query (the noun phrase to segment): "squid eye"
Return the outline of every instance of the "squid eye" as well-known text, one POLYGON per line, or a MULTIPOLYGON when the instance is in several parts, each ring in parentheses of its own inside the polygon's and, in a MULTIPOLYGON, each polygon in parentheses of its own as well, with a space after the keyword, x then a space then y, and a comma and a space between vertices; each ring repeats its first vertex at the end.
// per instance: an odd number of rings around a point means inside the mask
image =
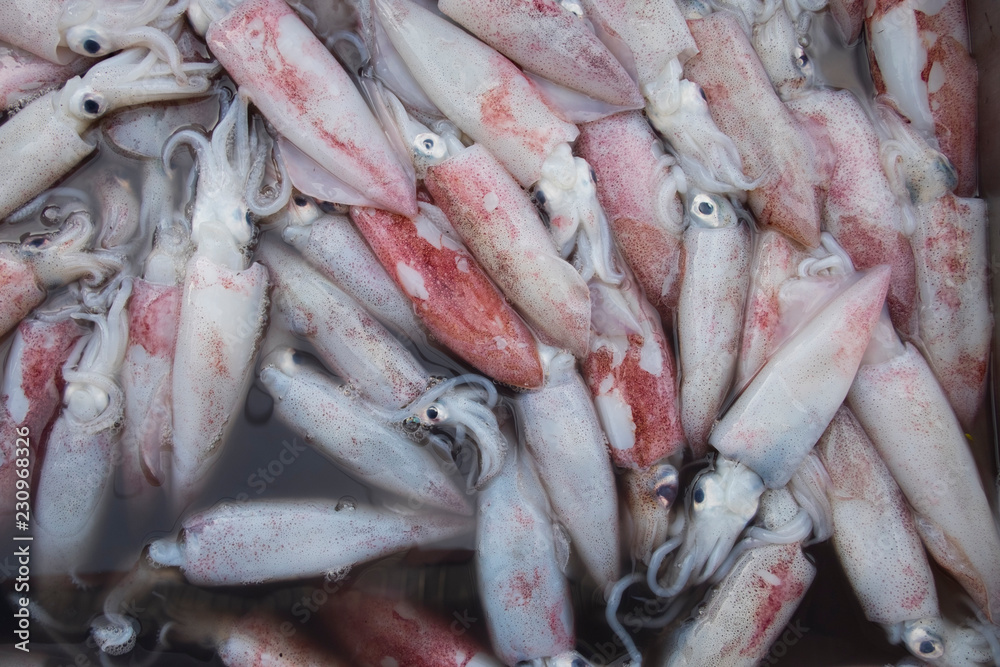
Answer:
POLYGON ((65 39, 67 44, 71 50, 82 55, 97 56, 105 55, 110 52, 110 40, 93 28, 81 25, 77 25, 67 31, 65 39))
POLYGON ((703 488, 699 487, 694 490, 692 497, 695 503, 700 505, 704 502, 705 498, 705 492, 703 488))
POLYGON ((907 645, 911 652, 919 657, 932 659, 944 656, 945 648, 943 640, 928 629, 923 624, 919 624, 909 629, 907 640, 907 645))
POLYGON ((711 215, 714 211, 714 207, 710 202, 703 201, 698 204, 698 211, 703 215, 711 215))
POLYGON ((439 423, 445 419, 444 410, 437 405, 433 404, 425 408, 424 415, 427 421, 433 424, 439 423))
POLYGON ((100 43, 93 39, 87 39, 82 43, 83 48, 87 53, 92 54, 97 54, 101 49, 100 43))
POLYGON ((544 205, 546 201, 546 197, 541 189, 535 191, 534 195, 535 201, 540 205, 544 205))
POLYGON ((447 148, 438 135, 431 133, 421 133, 414 138, 413 143, 413 147, 418 156, 434 160, 443 159, 447 154, 447 148))
POLYGON ((308 204, 308 200, 306 198, 299 196, 294 197, 294 202, 296 206, 303 207, 308 204))
POLYGON ((707 102, 707 97, 705 92, 703 88, 699 86, 698 89, 700 95, 703 100, 707 102))
POLYGON ((96 100, 92 98, 84 100, 82 107, 85 112, 91 115, 97 115, 100 111, 100 103, 96 100))

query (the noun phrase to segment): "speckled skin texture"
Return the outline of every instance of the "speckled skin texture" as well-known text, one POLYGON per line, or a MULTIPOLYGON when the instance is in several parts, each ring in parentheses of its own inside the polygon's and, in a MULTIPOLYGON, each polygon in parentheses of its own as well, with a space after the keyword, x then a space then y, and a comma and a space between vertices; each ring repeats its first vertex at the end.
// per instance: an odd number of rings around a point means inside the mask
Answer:
POLYGON ((13 45, 54 63, 66 64, 77 56, 65 46, 59 46, 62 39, 58 26, 65 3, 61 0, 0 0, 0 15, 6 17, 0 30, 0 41, 13 45))
POLYGON ((473 145, 461 153, 428 170, 424 184, 482 266, 546 343, 567 348, 581 359, 586 353, 590 332, 590 295, 586 284, 574 268, 561 258, 529 197, 497 160, 479 145, 473 145))
POLYGON ((841 407, 816 446, 832 483, 827 493, 833 510, 833 541, 838 555, 867 618, 879 624, 894 624, 902 621, 938 616, 937 596, 932 573, 911 513, 898 486, 861 426, 847 407, 841 407))
POLYGON ((282 630, 281 621, 259 613, 252 613, 224 624, 216 633, 218 656, 227 667, 348 667, 347 663, 315 644, 306 632, 296 632, 290 635, 282 630))
POLYGON ((294 250, 279 242, 270 239, 261 245, 257 256, 268 269, 273 288, 272 299, 274 310, 292 332, 309 340, 329 368, 373 402, 386 408, 401 408, 415 399, 426 389, 430 376, 398 339, 353 299, 310 267, 294 250))
POLYGON ((869 436, 913 509, 918 531, 933 558, 954 576, 992 621, 1000 619, 1000 538, 966 439, 945 395, 929 367, 916 348, 908 343, 903 353, 883 363, 861 366, 848 396, 849 406, 869 436))
MULTIPOLYGON (((926 50, 926 58, 921 62, 913 62, 912 66, 920 68, 919 76, 927 87, 927 97, 934 126, 933 130, 941 151, 945 154, 957 170, 959 178, 956 194, 962 197, 974 196, 977 188, 977 161, 976 157, 977 125, 976 93, 978 84, 978 75, 975 62, 969 53, 968 21, 964 0, 948 0, 938 14, 930 15, 914 10, 918 32, 926 50)), ((899 0, 875 0, 866 20, 866 27, 870 37, 874 22, 902 4, 899 0)), ((873 51, 869 49, 869 61, 876 90, 880 94, 886 93, 886 83, 873 51)))
POLYGON ((709 442, 725 456, 743 463, 760 475, 768 488, 779 488, 787 483, 827 426, 847 394, 882 308, 889 281, 889 268, 883 265, 861 275, 781 346, 715 426, 709 442))
POLYGON ((916 205, 917 227, 910 240, 915 258, 919 292, 919 335, 930 363, 961 424, 969 429, 984 399, 992 338, 992 316, 988 291, 987 208, 983 200, 958 198, 949 193, 932 202, 916 205))
POLYGON ((825 227, 849 254, 856 268, 862 270, 881 264, 888 264, 893 268, 887 300, 894 325, 908 336, 916 333, 916 283, 913 254, 903 233, 903 213, 884 173, 879 154, 879 140, 867 114, 850 91, 812 91, 787 103, 788 107, 810 121, 806 126, 826 139, 833 151, 835 163, 831 174, 823 207, 823 220, 825 227))
POLYGON ((275 401, 274 415, 314 448, 362 483, 389 491, 416 504, 463 514, 471 514, 471 506, 455 479, 447 473, 445 464, 426 447, 420 447, 400 429, 378 417, 362 398, 345 394, 345 385, 315 370, 304 368, 296 370, 287 388, 277 393, 265 382, 275 401))
POLYGON ((776 228, 808 247, 817 247, 819 240, 822 194, 824 175, 816 159, 816 148, 805 129, 799 124, 775 93, 766 72, 736 17, 724 12, 716 12, 703 19, 690 20, 688 24, 701 52, 685 65, 685 76, 703 87, 713 119, 718 127, 734 141, 739 151, 744 172, 751 180, 766 175, 763 183, 749 194, 750 208, 760 224, 776 228))
POLYGON ((0 173, 5 174, 6 183, 0 196, 0 217, 6 216, 48 187, 71 169, 94 150, 95 143, 82 139, 75 128, 62 122, 57 108, 60 91, 52 91, 34 101, 5 122, 0 129, 0 173), (32 164, 33 168, 25 169, 24 164, 32 164))
POLYGON ((45 92, 61 86, 69 79, 84 72, 91 61, 81 57, 76 57, 70 62, 64 65, 53 63, 21 49, 4 44, 0 49, 0 108, 17 107, 45 92))
MULTIPOLYGON (((25 444, 18 442, 18 428, 27 426, 29 446, 33 456, 37 456, 44 429, 52 419, 60 402, 63 383, 60 369, 83 331, 72 319, 51 323, 35 320, 24 320, 18 328, 8 354, 0 398, 0 471, 0 498, 7 503, 0 508, 0 516, 12 516, 15 510, 15 487, 16 481, 15 450, 25 444)), ((37 465, 37 459, 33 459, 32 471, 37 465)))
POLYGON ((234 271, 197 256, 188 263, 181 305, 172 378, 173 426, 173 462, 172 485, 175 503, 183 507, 197 492, 201 481, 218 456, 235 413, 241 408, 247 387, 252 378, 253 362, 266 319, 268 279, 267 270, 259 263, 241 271, 234 271))
POLYGON ((598 200, 607 216, 618 246, 642 287, 648 300, 658 311, 664 322, 672 322, 680 290, 683 255, 683 208, 662 145, 640 112, 627 112, 582 125, 575 150, 595 169, 598 200))
POLYGON ((853 44, 860 38, 865 14, 865 0, 829 0, 828 7, 840 33, 841 38, 848 44, 853 44))
POLYGON ((490 151, 507 169, 522 186, 529 187, 540 178, 542 164, 558 144, 575 141, 578 129, 556 116, 516 65, 460 28, 407 0, 385 0, 374 5, 387 34, 416 80, 441 111, 465 133, 490 151))
POLYGON ((556 559, 553 526, 549 517, 548 502, 527 455, 522 452, 516 455, 507 456, 504 470, 489 483, 479 496, 476 566, 480 593, 494 651, 505 664, 512 665, 523 660, 553 656, 574 648, 573 612, 568 584, 556 559))
POLYGON ((351 591, 331 597, 329 604, 330 613, 324 614, 325 626, 356 666, 363 667, 379 667, 390 664, 400 667, 499 667, 500 663, 475 639, 475 635, 454 619, 441 617, 429 609, 417 607, 408 601, 351 591))
POLYGON ((337 501, 310 501, 264 500, 260 502, 222 504, 189 517, 183 521, 184 540, 180 545, 183 561, 181 567, 188 581, 197 585, 245 584, 320 576, 417 546, 453 537, 473 529, 470 518, 447 514, 424 514, 404 515, 363 505, 336 510, 337 501))
POLYGON ((182 289, 180 285, 164 285, 134 278, 129 307, 129 340, 120 377, 125 396, 125 422, 120 447, 122 458, 120 470, 121 489, 127 496, 138 493, 153 483, 158 485, 164 482, 160 458, 167 456, 171 437, 171 376, 180 311, 182 289))
POLYGON ((391 210, 410 215, 416 212, 414 182, 391 147, 382 129, 346 73, 322 43, 282 0, 248 0, 212 26, 205 36, 211 52, 275 128, 316 161, 370 199, 391 210))
POLYGON ((618 550, 618 507, 613 470, 605 439, 588 390, 569 355, 562 353, 547 365, 546 384, 542 389, 521 395, 517 402, 527 448, 536 464, 539 477, 548 493, 555 517, 569 532, 574 548, 600 587, 617 579, 620 566, 618 550))
POLYGON ((582 19, 572 14, 555 0, 491 0, 487 2, 474 2, 470 0, 443 0, 438 6, 441 11, 498 51, 528 70, 560 84, 616 106, 642 106, 643 100, 636 84, 624 68, 582 19))
POLYGON ((749 280, 750 233, 742 223, 735 227, 712 229, 690 226, 684 236, 685 253, 684 276, 678 308, 679 361, 682 372, 680 394, 680 411, 683 427, 695 457, 702 457, 707 450, 708 436, 733 380, 749 280))
POLYGON ((424 334, 410 302, 381 265, 357 230, 346 216, 324 216, 310 225, 308 238, 301 244, 295 244, 305 259, 324 275, 362 304, 385 325, 418 341, 424 334))
POLYGON ((586 3, 588 16, 604 22, 622 39, 632 54, 640 85, 648 84, 658 77, 672 59, 677 58, 682 64, 697 52, 697 48, 680 11, 675 3, 658 0, 590 0, 586 3))
POLYGON ((797 275, 799 263, 808 256, 799 246, 776 230, 766 230, 755 236, 754 256, 750 271, 751 276, 734 385, 740 391, 780 345, 779 335, 780 306, 779 295, 781 286, 787 280, 797 275))
POLYGON ((411 300, 419 316, 433 336, 467 362, 495 380, 519 387, 534 388, 542 385, 542 369, 535 341, 529 329, 482 270, 472 255, 456 240, 447 235, 423 212, 414 220, 379 210, 353 207, 350 215, 382 264, 411 300))
POLYGON ((668 657, 660 664, 672 667, 693 667, 710 664, 720 667, 751 667, 758 664, 787 625, 817 573, 815 568, 802 552, 798 542, 787 545, 768 545, 752 549, 739 558, 727 576, 709 595, 708 600, 696 619, 682 626, 670 640, 668 657))

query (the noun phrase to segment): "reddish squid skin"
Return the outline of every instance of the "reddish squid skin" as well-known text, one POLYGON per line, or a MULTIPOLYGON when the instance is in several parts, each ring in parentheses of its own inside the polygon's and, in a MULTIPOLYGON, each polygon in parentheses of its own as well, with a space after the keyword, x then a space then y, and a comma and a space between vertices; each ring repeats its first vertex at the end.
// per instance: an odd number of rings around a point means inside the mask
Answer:
POLYGON ((834 163, 823 207, 823 221, 827 229, 848 253, 857 269, 865 270, 881 264, 889 264, 892 268, 888 298, 888 304, 893 323, 904 335, 913 336, 916 332, 916 304, 917 290, 913 252, 903 232, 903 214, 881 165, 879 140, 866 113, 850 91, 814 91, 788 102, 788 107, 807 120, 805 126, 822 137, 833 150, 834 163))
POLYGON ((65 82, 74 76, 83 74, 92 62, 85 58, 79 57, 64 65, 54 63, 12 46, 0 44, 0 108, 7 109, 21 105, 43 93, 62 86, 65 82))
POLYGON ((830 0, 828 6, 840 33, 841 38, 848 44, 853 44, 860 38, 865 14, 864 0, 830 0))
POLYGON ((0 335, 4 335, 45 299, 46 292, 40 285, 32 267, 17 256, 18 246, 4 245, 0 250, 0 335))
MULTIPOLYGON (((925 42, 927 57, 920 74, 921 78, 928 86, 928 98, 936 136, 941 152, 947 156, 958 173, 958 184, 954 193, 961 197, 972 197, 977 191, 977 101, 978 73, 975 62, 969 52, 968 20, 964 0, 948 0, 938 14, 930 15, 915 10, 918 34, 925 42)), ((902 2, 902 0, 876 0, 866 19, 866 25, 871 31, 871 21, 880 18, 902 2)), ((881 95, 886 92, 886 86, 873 51, 869 49, 869 64, 877 93, 881 95)))
POLYGON ((219 657, 227 667, 349 667, 346 663, 314 643, 305 632, 296 632, 289 634, 283 631, 283 624, 278 620, 255 611, 245 616, 233 620, 217 631, 217 649, 219 657))
POLYGON ((331 597, 329 603, 330 613, 324 614, 325 628, 351 659, 352 663, 364 667, 379 667, 388 663, 400 667, 491 667, 500 665, 463 625, 452 618, 445 619, 426 609, 417 607, 407 601, 350 591, 344 594, 331 597))
POLYGON ((377 209, 352 207, 351 217, 387 271, 412 301, 418 314, 434 337, 471 365, 497 381, 522 388, 537 388, 543 384, 543 372, 536 344, 529 329, 465 248, 442 232, 423 212, 413 219, 377 209))
MULTIPOLYGON (((17 449, 24 446, 24 442, 18 443, 18 438, 27 438, 32 460, 38 451, 38 445, 60 402, 63 384, 60 370, 83 331, 72 319, 51 323, 36 320, 25 320, 20 324, 9 356, 4 378, 4 392, 0 400, 0 496, 5 503, 0 509, 0 515, 7 516, 14 514, 15 491, 17 476, 15 462, 17 449)), ((29 470, 39 467, 35 460, 29 470)))
POLYGON ((656 462, 681 450, 686 441, 678 409, 677 370, 672 347, 668 345, 657 317, 643 300, 636 287, 632 287, 633 295, 639 302, 638 316, 651 324, 653 343, 659 353, 660 362, 654 370, 644 358, 644 337, 635 333, 627 337, 628 346, 623 358, 616 363, 614 351, 607 345, 594 344, 583 365, 583 374, 596 401, 603 395, 616 393, 622 402, 628 406, 635 429, 633 446, 627 450, 609 446, 612 461, 619 467, 643 470, 656 462))
POLYGON ((516 306, 544 342, 568 349, 579 358, 586 356, 590 333, 591 303, 589 289, 575 269, 561 258, 534 206, 525 192, 494 157, 479 145, 473 145, 461 153, 428 170, 424 183, 451 223, 491 277, 516 306))
POLYGON ((624 68, 585 22, 560 5, 556 0, 493 0, 487 3, 468 0, 445 0, 439 4, 439 9, 495 49, 526 69, 550 80, 616 106, 641 107, 643 99, 638 87, 624 68))
POLYGON ((206 39, 212 53, 275 128, 326 169, 336 170, 336 175, 368 198, 391 210, 410 215, 417 213, 413 177, 408 176, 389 144, 382 129, 348 76, 326 48, 282 0, 249 0, 209 28, 206 39))
POLYGON ((581 125, 576 150, 595 170, 598 200, 607 216, 619 248, 643 289, 648 300, 658 311, 664 322, 672 322, 680 291, 683 260, 683 207, 674 187, 668 187, 667 168, 661 156, 665 153, 662 146, 641 112, 626 112, 581 125))
POLYGON ((778 97, 756 53, 736 18, 725 12, 716 12, 705 18, 687 21, 701 52, 685 64, 685 77, 701 86, 704 90, 712 117, 718 127, 734 141, 739 151, 745 174, 752 179, 766 176, 763 183, 748 194, 750 207, 760 225, 775 227, 808 248, 818 247, 819 240, 824 177, 823 170, 817 162, 817 149, 809 135, 778 97))

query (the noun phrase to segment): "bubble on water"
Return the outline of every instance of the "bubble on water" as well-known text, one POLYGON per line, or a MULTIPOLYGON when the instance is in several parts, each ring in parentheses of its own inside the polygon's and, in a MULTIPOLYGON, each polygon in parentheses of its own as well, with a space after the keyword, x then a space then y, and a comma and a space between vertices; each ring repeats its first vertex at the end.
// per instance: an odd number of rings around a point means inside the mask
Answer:
POLYGON ((333 583, 340 582, 348 576, 351 570, 351 566, 347 565, 340 568, 330 570, 324 573, 324 580, 333 583))
POLYGON ((347 495, 340 498, 335 507, 335 511, 339 512, 344 510, 353 511, 357 508, 358 501, 352 496, 347 495))

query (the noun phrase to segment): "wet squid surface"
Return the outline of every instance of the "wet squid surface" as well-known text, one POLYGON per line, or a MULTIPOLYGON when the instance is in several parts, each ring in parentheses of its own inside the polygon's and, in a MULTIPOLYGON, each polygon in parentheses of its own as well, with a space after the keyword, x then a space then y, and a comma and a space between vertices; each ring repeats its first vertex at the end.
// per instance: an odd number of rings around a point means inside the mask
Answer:
POLYGON ((874 1, 504 0, 289 2, 282 0, 0 1, 0 349, 0 514, 3 518, 0 581, 7 605, 2 664, 481 666, 922 664, 966 667, 1000 662, 1000 546, 986 381, 994 326, 988 290, 987 204, 976 196, 976 76, 964 0, 874 1))

